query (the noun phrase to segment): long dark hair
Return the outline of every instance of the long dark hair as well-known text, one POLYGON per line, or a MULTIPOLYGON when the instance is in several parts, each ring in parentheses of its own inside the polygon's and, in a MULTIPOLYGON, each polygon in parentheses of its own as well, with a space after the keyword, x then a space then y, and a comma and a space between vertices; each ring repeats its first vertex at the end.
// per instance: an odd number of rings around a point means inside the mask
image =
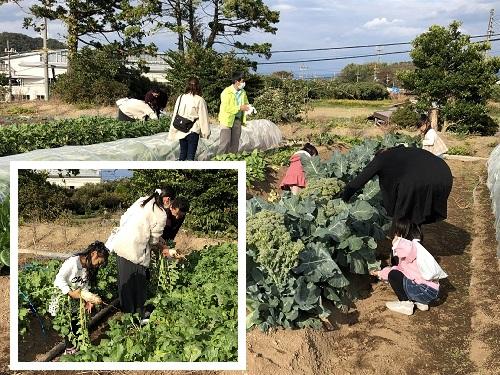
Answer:
POLYGON ((108 261, 109 255, 109 250, 102 241, 96 241, 91 244, 83 251, 75 255, 77 255, 85 258, 85 262, 86 266, 88 281, 91 286, 95 286, 97 282, 97 276, 99 267, 106 267, 108 261), (92 263, 92 252, 96 251, 99 257, 104 258, 104 263, 99 266, 94 266, 92 263))
POLYGON ((425 134, 432 128, 431 123, 429 117, 427 114, 421 114, 420 117, 420 123, 419 127, 425 126, 424 130, 421 130, 422 134, 426 135, 425 134))
POLYGON ((189 94, 201 96, 202 92, 200 84, 199 79, 195 77, 194 77, 189 78, 189 79, 185 89, 185 94, 189 94))
POLYGON ((308 153, 312 156, 314 156, 318 155, 318 152, 316 148, 312 144, 308 143, 307 143, 303 146, 302 150, 307 152, 308 153))
POLYGON ((392 223, 391 229, 390 233, 392 238, 396 236, 404 238, 408 240, 418 239, 422 240, 422 235, 421 226, 410 222, 408 219, 394 219, 392 223))
MULTIPOLYGON (((172 188, 166 186, 160 189, 157 189, 147 198, 141 203, 141 207, 144 207, 150 200, 154 199, 154 204, 163 210, 165 209, 163 202, 163 197, 170 197, 168 198, 173 199, 175 198, 175 194, 172 188)), ((154 205, 153 206, 153 211, 154 209, 154 205)))

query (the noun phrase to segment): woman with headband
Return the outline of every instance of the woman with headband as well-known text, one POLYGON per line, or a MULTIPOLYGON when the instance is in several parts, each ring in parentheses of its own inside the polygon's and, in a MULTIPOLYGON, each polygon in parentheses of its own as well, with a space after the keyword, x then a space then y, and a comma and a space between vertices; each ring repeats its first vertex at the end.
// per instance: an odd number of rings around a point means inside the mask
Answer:
POLYGON ((119 228, 108 239, 106 246, 117 255, 119 297, 122 311, 128 313, 138 313, 141 319, 146 318, 144 306, 147 299, 147 275, 151 257, 151 247, 156 247, 165 254, 166 245, 160 239, 167 221, 167 212, 175 195, 172 189, 168 187, 156 190, 149 196, 140 198, 121 216, 119 228))

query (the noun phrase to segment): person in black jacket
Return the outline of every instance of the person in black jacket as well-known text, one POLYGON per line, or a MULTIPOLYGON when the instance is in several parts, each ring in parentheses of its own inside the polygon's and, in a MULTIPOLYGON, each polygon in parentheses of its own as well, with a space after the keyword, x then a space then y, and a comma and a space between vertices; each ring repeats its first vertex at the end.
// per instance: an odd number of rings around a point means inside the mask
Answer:
POLYGON ((388 215, 395 220, 404 219, 418 226, 443 220, 447 218, 447 202, 453 183, 453 178, 450 169, 444 160, 425 150, 419 148, 398 146, 393 148, 380 150, 369 164, 351 181, 346 185, 342 194, 342 200, 347 201, 370 180, 375 176, 378 176, 383 199, 383 203, 388 215))
MULTIPOLYGON (((181 197, 176 197, 172 202, 169 209, 166 210, 167 218, 165 226, 163 232, 162 237, 164 241, 173 240, 177 234, 185 219, 185 215, 189 212, 189 202, 185 199, 181 197)), ((169 254, 164 254, 169 250, 165 250, 163 255, 167 256, 169 254)))

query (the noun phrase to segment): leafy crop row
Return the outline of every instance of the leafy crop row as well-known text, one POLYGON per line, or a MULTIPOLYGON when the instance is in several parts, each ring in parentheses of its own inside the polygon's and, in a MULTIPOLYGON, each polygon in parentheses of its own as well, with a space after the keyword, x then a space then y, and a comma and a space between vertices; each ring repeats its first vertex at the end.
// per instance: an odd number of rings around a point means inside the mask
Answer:
MULTIPOLYGON (((109 329, 97 345, 91 344, 87 336, 74 337, 81 351, 75 356, 64 356, 62 360, 71 361, 235 361, 237 357, 237 244, 223 244, 209 247, 201 251, 192 253, 182 262, 163 260, 153 257, 151 268, 152 277, 150 284, 153 297, 147 302, 155 306, 148 325, 140 326, 136 317, 131 314, 119 314, 108 321, 109 329)), ((19 327, 21 337, 27 337, 30 320, 37 319, 47 327, 50 320, 53 329, 63 335, 69 334, 71 308, 62 309, 55 318, 48 318, 49 303, 54 292, 53 282, 61 264, 61 261, 50 261, 45 263, 35 262, 25 266, 19 271, 19 327)), ((116 297, 117 284, 116 275, 116 258, 111 255, 109 265, 99 272, 98 284, 95 292, 108 301, 116 297)), ((79 333, 84 333, 83 329, 89 317, 81 310, 79 333)))
POLYGON ((343 310, 347 309, 355 295, 351 294, 345 273, 367 274, 370 269, 378 268, 380 264, 375 257, 377 242, 385 237, 384 231, 388 228, 389 220, 382 205, 378 180, 370 181, 358 195, 348 203, 339 198, 342 189, 371 159, 378 148, 392 146, 399 142, 413 143, 412 139, 389 136, 381 140, 369 140, 345 154, 335 153, 329 161, 323 162, 317 157, 302 160, 309 185, 297 197, 286 193, 277 203, 267 203, 257 197, 247 201, 247 307, 249 311, 246 327, 259 326, 263 331, 278 325, 286 328, 310 326, 317 328, 321 326, 321 318, 327 318, 331 312, 326 301, 343 310))
POLYGON ((151 135, 168 131, 170 122, 166 117, 159 120, 128 122, 120 121, 112 118, 100 117, 79 117, 81 118, 57 120, 45 123, 31 124, 23 124, 0 127, 0 156, 4 156, 22 153, 38 149, 43 149, 59 147, 67 145, 87 145, 112 141, 124 138, 132 138, 151 135))
MULTIPOLYGON (((235 244, 225 244, 208 247, 201 251, 192 253, 187 257, 185 262, 166 264, 166 281, 152 279, 151 284, 158 286, 156 295, 149 301, 155 308, 148 324, 141 327, 130 313, 109 320, 110 329, 98 345, 92 346, 74 356, 67 356, 65 360, 72 361, 157 361, 161 362, 172 361, 237 361, 237 248, 235 244)), ((161 262, 157 261, 153 267, 159 267, 161 262)))

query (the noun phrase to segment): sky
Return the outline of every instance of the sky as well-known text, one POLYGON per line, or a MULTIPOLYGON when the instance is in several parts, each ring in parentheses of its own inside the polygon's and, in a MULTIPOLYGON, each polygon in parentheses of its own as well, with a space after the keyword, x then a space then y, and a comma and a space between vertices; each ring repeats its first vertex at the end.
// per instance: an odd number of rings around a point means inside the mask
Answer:
MULTIPOLYGON (((500 33, 500 3, 486 0, 362 0, 354 1, 322 0, 263 0, 271 9, 280 11, 280 22, 276 25, 279 29, 275 35, 256 31, 244 35, 241 40, 249 43, 258 42, 272 42, 272 50, 283 50, 333 47, 401 42, 409 42, 432 25, 448 26, 454 19, 462 22, 462 32, 472 35, 485 35, 487 30, 490 10, 495 8, 494 33, 500 33)), ((268 65, 259 65, 258 72, 265 73, 282 70, 291 71, 297 76, 309 78, 317 76, 331 76, 339 73, 343 66, 349 63, 364 63, 378 60, 382 62, 410 61, 408 54, 382 56, 322 62, 268 65)), ((372 54, 378 53, 375 47, 358 49, 287 53, 275 53, 268 62, 272 62, 372 54)), ((0 31, 23 32, 32 36, 37 36, 35 32, 22 29, 22 22, 25 12, 18 6, 12 3, 0 6, 0 31)), ((175 47, 176 36, 165 32, 149 38, 157 44, 161 52, 175 47)), ((61 24, 50 22, 49 27, 49 37, 64 40, 65 29, 61 24)), ((410 45, 379 47, 378 54, 408 50, 410 45)), ((500 55, 500 40, 492 43, 491 55, 500 55)), ((29 5, 33 0, 23 0, 21 4, 29 5)), ((258 61, 267 62, 263 59, 254 58, 258 61)))

